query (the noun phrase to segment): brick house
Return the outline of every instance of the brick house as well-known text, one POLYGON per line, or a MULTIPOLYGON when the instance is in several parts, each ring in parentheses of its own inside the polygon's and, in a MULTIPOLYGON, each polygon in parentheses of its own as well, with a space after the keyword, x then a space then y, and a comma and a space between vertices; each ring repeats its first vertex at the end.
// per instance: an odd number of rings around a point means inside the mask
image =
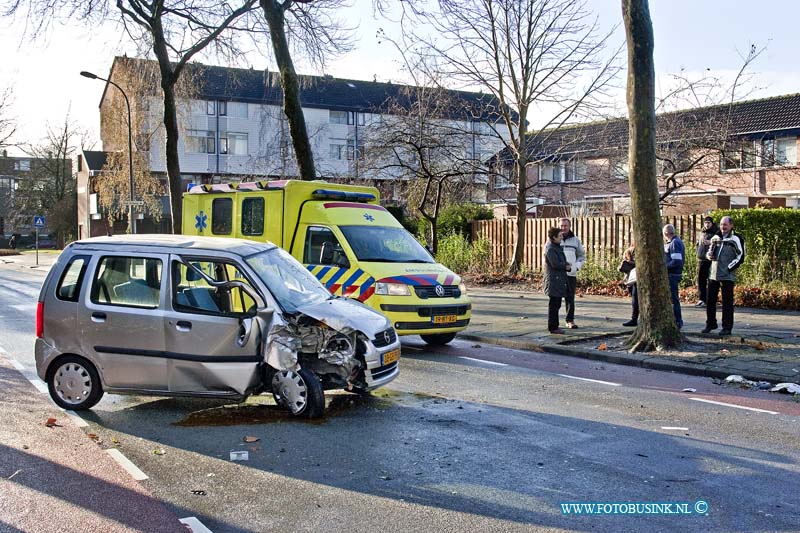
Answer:
MULTIPOLYGON (((702 213, 718 208, 752 207, 757 206, 800 208, 800 168, 798 164, 798 136, 800 132, 800 93, 725 105, 659 114, 657 118, 657 169, 664 215, 702 213)), ((628 122, 625 118, 606 121, 566 127, 546 135, 534 135, 531 144, 534 163, 528 165, 528 215, 532 217, 629 214, 630 210, 627 165, 628 122)), ((499 216, 515 216, 514 185, 499 174, 491 180, 487 197, 499 216)), ((510 175, 507 158, 502 151, 492 162, 500 174, 510 175)))

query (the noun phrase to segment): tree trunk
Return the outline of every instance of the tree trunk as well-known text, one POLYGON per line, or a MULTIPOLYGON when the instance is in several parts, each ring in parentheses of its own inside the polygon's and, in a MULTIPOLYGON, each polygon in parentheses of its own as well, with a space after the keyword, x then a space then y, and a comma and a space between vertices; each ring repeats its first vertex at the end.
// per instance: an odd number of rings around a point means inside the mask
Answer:
POLYGON ((677 345, 681 342, 681 334, 677 327, 673 314, 664 254, 659 207, 659 195, 656 174, 656 132, 653 48, 654 40, 647 0, 622 0, 622 8, 628 46, 627 100, 629 117, 629 182, 631 194, 632 220, 636 245, 636 260, 640 313, 638 326, 628 341, 632 351, 660 349, 677 345))
POLYGON ((527 217, 527 207, 526 190, 527 186, 526 179, 526 170, 523 158, 518 158, 515 164, 515 170, 517 173, 517 184, 518 182, 516 201, 517 212, 516 227, 516 240, 512 260, 508 268, 508 274, 516 274, 521 270, 524 258, 526 217, 527 217))
POLYGON ((270 30, 270 35, 276 60, 280 74, 281 84, 284 96, 284 112, 288 120, 291 137, 301 179, 310 181, 316 179, 315 164, 300 100, 300 92, 298 78, 294 68, 284 28, 284 7, 276 0, 261 0, 260 3, 270 30))
POLYGON ((164 99, 163 120, 166 136, 166 161, 168 184, 169 201, 171 209, 171 230, 173 234, 180 234, 182 227, 182 184, 178 148, 179 132, 175 91, 177 79, 170 61, 169 54, 160 21, 156 18, 152 30, 154 42, 153 47, 159 64, 161 83, 164 99))

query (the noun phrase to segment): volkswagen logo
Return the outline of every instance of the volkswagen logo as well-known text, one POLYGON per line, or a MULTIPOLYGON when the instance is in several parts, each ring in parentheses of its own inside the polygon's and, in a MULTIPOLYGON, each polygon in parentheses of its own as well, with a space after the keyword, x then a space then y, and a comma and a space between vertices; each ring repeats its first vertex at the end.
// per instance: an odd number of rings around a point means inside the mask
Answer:
POLYGON ((383 332, 384 340, 385 341, 387 345, 391 343, 391 334, 390 330, 387 330, 383 332))
POLYGON ((435 288, 435 292, 438 297, 444 297, 445 293, 445 291, 444 287, 440 285, 436 285, 435 288))

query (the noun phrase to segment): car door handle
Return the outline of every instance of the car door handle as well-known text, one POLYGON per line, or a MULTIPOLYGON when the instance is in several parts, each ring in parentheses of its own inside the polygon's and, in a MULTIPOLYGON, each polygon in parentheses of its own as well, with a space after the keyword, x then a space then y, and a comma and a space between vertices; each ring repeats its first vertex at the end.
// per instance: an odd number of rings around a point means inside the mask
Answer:
POLYGON ((180 321, 176 321, 176 329, 179 331, 186 332, 191 331, 192 325, 192 323, 188 321, 182 321, 184 320, 180 321))
POLYGON ((91 317, 92 321, 96 323, 103 323, 106 321, 107 317, 106 313, 102 312, 92 312, 91 317))

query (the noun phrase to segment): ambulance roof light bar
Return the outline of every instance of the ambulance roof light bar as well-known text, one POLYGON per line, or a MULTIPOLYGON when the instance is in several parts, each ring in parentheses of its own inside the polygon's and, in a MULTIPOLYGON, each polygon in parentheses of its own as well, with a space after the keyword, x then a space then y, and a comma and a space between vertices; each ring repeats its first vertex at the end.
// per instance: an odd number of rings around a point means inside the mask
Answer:
POLYGON ((356 202, 365 203, 376 200, 376 195, 369 193, 322 189, 317 189, 312 193, 312 197, 316 200, 335 200, 356 202))

